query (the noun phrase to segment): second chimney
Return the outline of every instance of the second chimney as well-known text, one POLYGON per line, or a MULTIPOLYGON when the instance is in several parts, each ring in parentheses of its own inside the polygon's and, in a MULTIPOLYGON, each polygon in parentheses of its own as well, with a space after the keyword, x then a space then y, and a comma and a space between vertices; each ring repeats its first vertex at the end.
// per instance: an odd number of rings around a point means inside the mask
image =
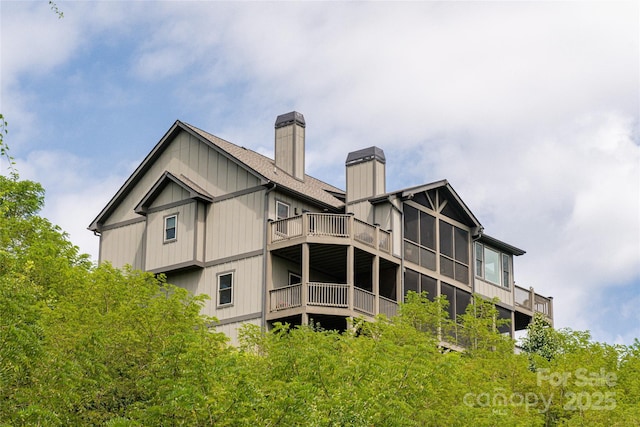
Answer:
POLYGON ((300 181, 304 181, 305 172, 304 168, 305 162, 305 123, 304 116, 300 113, 294 111, 286 114, 279 115, 276 120, 275 127, 275 165, 300 181))
POLYGON ((349 153, 345 162, 346 168, 346 203, 372 198, 385 193, 386 182, 386 174, 385 169, 386 159, 383 150, 374 146, 349 153))

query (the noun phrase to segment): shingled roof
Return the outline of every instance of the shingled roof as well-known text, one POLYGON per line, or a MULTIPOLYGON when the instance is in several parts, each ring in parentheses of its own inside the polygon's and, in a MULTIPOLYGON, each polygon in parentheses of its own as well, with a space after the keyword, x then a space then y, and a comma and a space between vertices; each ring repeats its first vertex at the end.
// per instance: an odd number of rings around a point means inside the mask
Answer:
POLYGON ((304 181, 300 181, 276 166, 274 160, 256 152, 251 150, 226 141, 187 123, 181 123, 185 126, 207 141, 229 154, 243 164, 268 180, 296 193, 310 197, 326 205, 339 209, 344 206, 344 202, 331 194, 344 195, 344 191, 340 189, 306 174, 304 181))

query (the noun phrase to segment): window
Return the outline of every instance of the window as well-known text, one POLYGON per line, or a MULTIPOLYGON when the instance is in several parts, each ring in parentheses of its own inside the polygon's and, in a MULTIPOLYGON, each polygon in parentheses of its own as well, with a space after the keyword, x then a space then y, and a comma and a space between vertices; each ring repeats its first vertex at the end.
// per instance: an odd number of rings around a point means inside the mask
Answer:
POLYGON ((484 249, 484 257, 485 261, 484 272, 484 279, 494 284, 501 285, 501 279, 500 254, 496 251, 486 247, 484 249))
POLYGON ((510 283, 510 273, 509 256, 505 254, 502 254, 502 277, 503 281, 502 282, 503 286, 508 288, 510 283))
POLYGON ((435 251, 436 247, 435 228, 436 221, 435 217, 410 206, 406 205, 404 213, 404 235, 405 241, 404 245, 405 255, 405 259, 433 271, 436 271, 436 255, 435 251))
POLYGON ((440 272, 444 275, 466 284, 469 284, 469 256, 468 252, 469 244, 469 232, 443 221, 439 221, 440 231, 440 272))
POLYGON ((289 286, 294 285, 302 283, 301 277, 300 275, 295 273, 289 272, 288 283, 289 286))
POLYGON ((285 219, 289 217, 289 213, 290 207, 289 205, 280 201, 276 201, 276 220, 278 220, 285 219))
POLYGON ((219 274, 217 278, 218 282, 218 306, 224 306, 231 305, 233 301, 233 272, 219 274))
POLYGON ((289 212, 290 208, 289 205, 280 201, 276 201, 276 220, 278 221, 276 224, 276 232, 286 236, 288 233, 288 221, 283 221, 289 217, 289 212))
POLYGON ((411 269, 406 269, 404 277, 405 279, 405 296, 409 291, 413 291, 417 293, 427 292, 428 296, 428 299, 433 301, 437 295, 437 280, 429 276, 421 274, 411 269))
POLYGON ((496 285, 510 288, 511 279, 511 256, 488 247, 480 243, 476 242, 475 247, 475 258, 476 276, 496 285))
POLYGON ((173 214, 164 218, 164 241, 166 242, 173 241, 177 239, 177 214, 173 214))

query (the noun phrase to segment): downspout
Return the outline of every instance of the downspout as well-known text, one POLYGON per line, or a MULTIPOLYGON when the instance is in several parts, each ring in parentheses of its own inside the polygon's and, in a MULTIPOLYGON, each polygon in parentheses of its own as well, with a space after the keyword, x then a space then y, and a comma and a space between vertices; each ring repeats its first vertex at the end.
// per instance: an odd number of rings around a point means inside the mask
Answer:
POLYGON ((263 332, 266 332, 266 320, 267 300, 266 296, 267 266, 267 262, 268 258, 267 253, 267 249, 269 226, 269 194, 278 187, 275 183, 271 182, 272 186, 265 193, 264 211, 263 212, 265 216, 264 221, 264 233, 263 256, 262 286, 261 301, 262 305, 261 324, 261 328, 263 332))

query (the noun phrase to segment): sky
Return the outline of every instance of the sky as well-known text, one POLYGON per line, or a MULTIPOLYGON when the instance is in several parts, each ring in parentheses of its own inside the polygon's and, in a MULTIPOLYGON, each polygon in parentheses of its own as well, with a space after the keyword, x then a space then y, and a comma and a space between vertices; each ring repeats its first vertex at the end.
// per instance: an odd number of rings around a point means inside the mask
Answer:
MULTIPOLYGON (((55 2, 65 16, 60 20, 45 1, 0 1, 0 111, 8 122, 7 142, 21 177, 41 182, 47 191, 44 215, 67 232, 79 249, 97 259, 98 239, 86 228, 146 155, 177 119, 272 157, 275 116, 294 110, 304 114, 306 122, 306 172, 343 189, 346 153, 375 145, 385 150, 388 192, 446 178, 491 235, 528 252, 514 261, 517 284, 554 297, 555 327, 590 331, 597 341, 627 344, 640 337, 640 4, 632 1, 311 2, 109 1, 55 2)), ((8 173, 5 160, 0 173, 8 173)))

